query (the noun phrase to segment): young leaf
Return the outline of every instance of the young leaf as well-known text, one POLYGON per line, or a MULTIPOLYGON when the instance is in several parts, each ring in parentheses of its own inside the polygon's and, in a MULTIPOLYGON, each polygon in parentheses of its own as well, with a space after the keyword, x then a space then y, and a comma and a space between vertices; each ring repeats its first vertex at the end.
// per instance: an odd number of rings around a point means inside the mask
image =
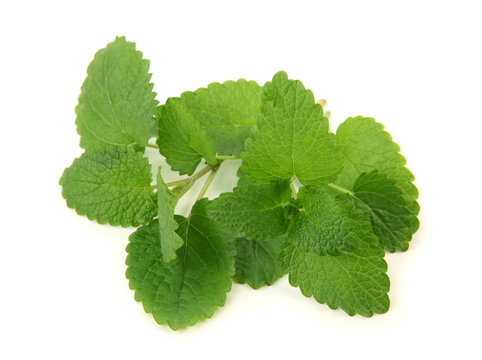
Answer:
POLYGON ((400 251, 404 251, 408 249, 408 243, 411 239, 412 235, 418 228, 419 223, 417 218, 410 209, 406 200, 402 195, 402 191, 396 184, 394 180, 387 178, 384 174, 380 174, 376 170, 369 173, 362 173, 355 182, 353 189, 352 200, 356 207, 363 212, 366 220, 370 221, 373 231, 378 238, 381 245, 389 252, 400 251))
POLYGON ((157 210, 156 197, 151 185, 151 167, 147 159, 130 148, 109 148, 100 149, 82 154, 80 158, 74 160, 73 164, 65 170, 60 180, 63 196, 67 201, 68 206, 76 210, 79 215, 85 215, 92 220, 96 220, 101 224, 108 223, 112 225, 131 226, 136 226, 147 223, 155 217, 157 210))
POLYGON ((238 238, 235 243, 237 251, 235 259, 235 280, 242 284, 246 283, 255 290, 266 285, 271 285, 279 278, 285 274, 278 259, 281 251, 281 246, 286 238, 280 236, 266 241, 262 240, 249 240, 245 238, 238 238))
POLYGON ((206 88, 201 88, 193 92, 185 92, 181 96, 183 102, 191 113, 193 118, 199 121, 202 129, 206 131, 209 140, 213 142, 214 147, 219 155, 240 155, 244 148, 244 143, 251 130, 256 124, 257 118, 261 111, 261 98, 262 88, 255 82, 241 79, 235 82, 230 80, 224 83, 212 83, 206 88))
POLYGON ((318 188, 307 186, 299 188, 298 199, 303 203, 303 209, 296 214, 293 219, 288 230, 287 237, 296 247, 310 253, 314 253, 321 256, 328 254, 331 255, 338 255, 344 252, 356 250, 363 240, 366 230, 366 223, 360 211, 355 210, 354 206, 346 196, 337 196, 327 186, 318 188))
POLYGON ((87 150, 113 146, 127 146, 134 145, 145 146, 151 135, 154 127, 153 113, 158 101, 154 100, 156 94, 152 90, 153 84, 149 82, 152 75, 148 73, 149 61, 142 58, 142 52, 136 51, 134 43, 126 42, 125 37, 118 37, 105 48, 99 50, 88 67, 87 76, 83 84, 76 109, 77 118, 76 122, 78 132, 81 137, 80 146, 87 150))
POLYGON ((166 264, 160 255, 159 227, 156 221, 140 228, 129 237, 130 242, 126 249, 128 254, 126 261, 127 267, 126 276, 129 280, 129 287, 135 291, 135 299, 142 302, 145 311, 152 314, 158 324, 167 324, 174 330, 187 326, 192 326, 203 318, 210 318, 218 308, 224 305, 226 298, 226 293, 230 291, 232 282, 231 277, 234 273, 234 256, 235 252, 233 240, 217 228, 213 221, 206 216, 205 210, 208 200, 204 198, 195 204, 189 219, 176 215, 176 219, 179 224, 178 233, 184 240, 184 245, 177 251, 177 258, 166 264))
POLYGON ((376 121, 372 118, 364 118, 359 116, 354 118, 349 118, 338 127, 336 134, 336 143, 343 155, 344 161, 344 168, 336 180, 336 183, 347 189, 352 190, 356 180, 361 173, 376 170, 390 178, 395 180, 397 184, 402 190, 405 197, 411 202, 410 206, 414 215, 418 214, 419 209, 416 200, 418 196, 418 191, 412 182, 414 178, 413 174, 405 167, 406 161, 404 157, 399 153, 400 147, 392 141, 391 135, 384 131, 384 126, 376 121))
POLYGON ((296 176, 302 184, 322 185, 334 181, 342 169, 342 159, 340 153, 334 145, 334 135, 328 132, 328 119, 323 116, 323 111, 320 105, 315 104, 312 92, 305 89, 300 81, 288 80, 286 73, 280 72, 274 76, 272 83, 265 85, 268 93, 265 97, 272 100, 267 102, 257 123, 257 131, 253 132, 252 137, 246 140, 246 152, 242 154, 243 163, 242 170, 249 180, 259 183, 266 183, 278 179, 289 179, 296 176))
POLYGON ((178 98, 171 98, 167 100, 166 104, 158 108, 158 124, 159 136, 157 142, 161 154, 165 156, 166 160, 173 170, 179 171, 181 175, 186 174, 190 175, 194 172, 203 156, 208 164, 216 164, 216 152, 211 143, 207 139, 206 133, 201 129, 200 124, 191 114, 187 109, 183 102, 178 98))
POLYGON ((158 190, 157 194, 158 204, 158 212, 159 218, 158 222, 159 228, 159 234, 160 248, 163 261, 166 263, 176 258, 176 250, 180 248, 184 243, 183 239, 175 232, 178 227, 178 223, 174 219, 174 211, 173 198, 174 196, 166 186, 161 176, 161 167, 159 167, 157 178, 157 184, 158 190))
MULTIPOLYGON (((352 210, 349 215, 358 222, 358 228, 351 230, 358 240, 357 249, 347 252, 341 252, 337 255, 326 254, 320 256, 319 245, 311 244, 303 240, 303 230, 297 234, 291 229, 298 224, 293 223, 287 236, 287 240, 282 248, 280 259, 285 271, 289 273, 289 281, 292 286, 299 287, 303 295, 308 297, 313 296, 319 303, 325 303, 332 309, 341 308, 350 315, 358 314, 369 317, 376 313, 385 313, 389 307, 389 299, 387 294, 389 290, 389 279, 386 274, 387 266, 384 260, 384 251, 378 244, 377 237, 373 234, 369 223, 363 219, 363 215, 356 210, 352 210)), ((339 233, 345 237, 348 232, 344 224, 340 223, 339 233)), ((338 197, 340 202, 350 203, 346 196, 338 197)), ((309 239, 315 238, 311 233, 309 239)))
POLYGON ((289 222, 285 214, 284 206, 288 203, 291 196, 291 189, 288 181, 278 181, 269 184, 261 185, 253 185, 239 186, 235 187, 231 193, 223 193, 219 198, 212 201, 208 209, 208 215, 227 231, 238 237, 245 237, 249 239, 270 240, 286 232, 289 222))

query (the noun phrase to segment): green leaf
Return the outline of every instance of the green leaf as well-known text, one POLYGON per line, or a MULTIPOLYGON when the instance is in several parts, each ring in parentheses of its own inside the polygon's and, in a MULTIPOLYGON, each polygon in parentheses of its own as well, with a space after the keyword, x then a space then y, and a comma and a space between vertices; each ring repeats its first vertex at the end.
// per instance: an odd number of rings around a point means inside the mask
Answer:
POLYGON ((162 258, 166 263, 176 258, 176 250, 180 248, 184 243, 183 239, 175 232, 178 227, 178 223, 174 219, 174 207, 173 200, 174 196, 170 190, 166 186, 161 176, 161 167, 158 168, 157 183, 158 190, 157 194, 158 202, 158 212, 159 218, 158 222, 159 228, 159 239, 162 258))
POLYGON ((296 176, 302 184, 321 185, 334 181, 342 169, 342 158, 334 143, 335 139, 334 135, 328 132, 328 119, 323 116, 323 111, 320 105, 315 104, 312 92, 305 89, 300 81, 288 80, 286 73, 282 72, 275 75, 272 82, 265 85, 267 102, 257 123, 257 130, 246 141, 246 152, 242 154, 243 163, 242 170, 249 180, 259 183, 266 183, 278 179, 289 179, 296 176))
POLYGON ((303 295, 307 297, 313 296, 318 303, 325 303, 332 309, 340 308, 351 316, 358 314, 369 317, 375 314, 381 314, 387 312, 389 307, 389 299, 387 294, 390 286, 390 281, 386 274, 387 266, 383 258, 385 252, 379 246, 371 244, 369 240, 368 243, 364 243, 355 251, 336 256, 328 255, 322 256, 297 248, 293 243, 286 243, 282 251, 281 260, 289 270, 289 281, 292 286, 299 287, 303 295))
POLYGON ((283 71, 280 71, 273 76, 272 81, 269 81, 264 84, 263 89, 262 99, 263 105, 269 101, 274 101, 276 97, 277 97, 279 93, 279 89, 282 89, 287 87, 294 81, 289 79, 287 74, 283 71))
POLYGON ((335 194, 327 187, 316 188, 311 186, 300 187, 298 198, 303 204, 303 209, 296 214, 293 219, 288 230, 287 236, 289 240, 302 250, 322 256, 327 254, 332 255, 338 255, 344 252, 356 250, 364 239, 367 224, 363 217, 362 213, 355 209, 347 196, 339 196, 335 194))
MULTIPOLYGON (((308 297, 313 296, 319 303, 325 303, 332 309, 341 308, 350 315, 359 314, 369 317, 376 313, 385 313, 389 307, 388 293, 390 282, 386 274, 387 266, 384 260, 384 251, 378 244, 377 237, 372 233, 370 224, 364 220, 361 213, 353 209, 348 212, 350 202, 346 195, 336 197, 341 204, 336 211, 345 206, 351 221, 341 215, 340 220, 334 224, 326 224, 327 228, 315 227, 299 228, 300 223, 293 222, 287 234, 287 240, 282 248, 280 259, 285 271, 289 273, 289 281, 292 286, 299 287, 303 295, 308 297), (332 255, 327 251, 323 256, 319 250, 324 242, 316 241, 316 237, 324 236, 325 232, 331 236, 336 233, 336 224, 339 224, 338 235, 343 241, 348 236, 356 237, 358 244, 355 250, 344 252, 339 251, 337 255, 332 255), (319 234, 315 233, 315 229, 323 231, 319 234)), ((317 196, 321 200, 326 200, 324 196, 317 196)), ((337 242, 336 237, 330 237, 333 241, 337 242)), ((311 189, 316 192, 320 189, 311 189)), ((325 220, 330 218, 326 215, 325 220)))
POLYGON ((404 197, 408 199, 412 213, 418 214, 419 208, 416 202, 418 195, 418 191, 412 182, 414 178, 413 174, 405 167, 406 161, 404 157, 399 153, 400 147, 392 141, 392 137, 388 133, 384 131, 384 126, 376 121, 372 118, 366 118, 360 116, 353 118, 349 118, 338 127, 336 135, 336 143, 343 155, 344 161, 344 168, 336 180, 336 183, 352 191, 356 180, 361 173, 376 170, 390 178, 395 180, 398 186, 402 189, 404 197))
POLYGON ((153 131, 154 125, 153 113, 158 101, 154 100, 156 94, 152 91, 153 85, 150 81, 151 76, 148 72, 149 68, 149 61, 142 58, 142 52, 136 51, 134 42, 126 42, 125 37, 117 37, 114 41, 108 44, 106 48, 99 50, 88 67, 87 76, 83 84, 76 109, 77 119, 77 130, 81 137, 80 146, 87 150, 116 146, 127 146, 138 145, 142 147, 146 145, 153 131))
POLYGON ((391 252, 407 250, 413 233, 418 229, 419 223, 417 217, 412 212, 402 194, 402 190, 397 186, 395 180, 390 179, 375 170, 369 173, 362 173, 358 178, 353 186, 354 192, 352 198, 356 207, 363 212, 366 220, 370 221, 373 231, 378 238, 380 243, 386 250, 391 252))
POLYGON ((85 215, 92 220, 96 220, 101 224, 108 223, 112 225, 131 226, 136 226, 147 223, 156 216, 157 208, 156 197, 151 185, 152 176, 151 167, 147 159, 130 148, 109 148, 100 149, 82 154, 80 158, 74 160, 73 164, 65 170, 60 180, 63 196, 67 201, 68 206, 76 210, 79 215, 85 215))
POLYGON ((171 165, 172 170, 178 171, 181 175, 186 174, 190 175, 194 172, 203 156, 208 164, 216 164, 216 153, 211 142, 207 140, 206 132, 201 129, 200 124, 191 114, 187 109, 183 102, 178 98, 169 98, 164 106, 159 107, 159 119, 158 123, 159 135, 157 142, 161 154, 165 156, 168 164, 171 165))
POLYGON ((285 274, 278 259, 281 251, 281 246, 286 238, 282 236, 267 241, 259 240, 250 240, 243 238, 238 238, 235 243, 237 251, 235 259, 235 280, 239 283, 244 284, 246 283, 255 290, 266 285, 271 285, 279 278, 285 274))
POLYGON ((285 213, 284 205, 287 205, 291 196, 291 189, 288 181, 279 181, 264 185, 255 185, 239 186, 233 189, 233 192, 221 194, 219 198, 214 200, 210 205, 208 211, 209 216, 215 220, 222 228, 237 237, 245 237, 249 239, 254 239, 265 240, 272 239, 286 232, 289 223, 285 213))
POLYGON ((239 187, 246 186, 250 184, 255 184, 249 181, 241 170, 241 166, 240 168, 239 167, 236 174, 238 178, 238 180, 236 186, 239 187))
POLYGON ((135 300, 142 302, 145 311, 152 314, 158 324, 168 324, 172 329, 176 330, 185 326, 192 326, 203 318, 210 318, 218 308, 224 305, 226 300, 226 293, 230 291, 232 282, 231 277, 234 273, 234 260, 235 250, 233 240, 217 228, 213 221, 206 216, 205 210, 208 200, 203 199, 194 204, 190 218, 175 216, 179 224, 178 233, 184 240, 184 245, 177 251, 177 258, 168 263, 164 262, 160 254, 159 227, 156 221, 140 228, 129 237, 130 242, 126 249, 128 253, 126 261, 127 267, 126 276, 129 280, 129 287, 135 291, 135 300))
POLYGON ((219 155, 239 155, 244 149, 244 142, 250 133, 251 129, 256 125, 257 118, 261 111, 261 96, 262 88, 255 82, 242 79, 235 82, 229 81, 222 83, 212 83, 206 88, 201 88, 193 92, 186 92, 181 95, 182 100, 194 118, 200 122, 202 129, 206 131, 209 140, 213 142, 214 147, 219 155))

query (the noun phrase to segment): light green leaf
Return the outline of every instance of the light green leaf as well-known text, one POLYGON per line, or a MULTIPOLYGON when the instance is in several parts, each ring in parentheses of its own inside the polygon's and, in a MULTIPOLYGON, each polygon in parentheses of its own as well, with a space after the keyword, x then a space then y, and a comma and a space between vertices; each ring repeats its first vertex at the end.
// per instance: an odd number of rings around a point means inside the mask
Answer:
POLYGON ((261 240, 250 240, 243 238, 239 238, 235 241, 237 252, 235 259, 235 280, 242 284, 246 283, 255 290, 266 285, 271 285, 279 278, 285 274, 278 259, 281 251, 281 246, 285 239, 283 236, 281 236, 267 241, 261 240))
POLYGON ((279 181, 264 185, 248 185, 235 187, 231 193, 223 193, 211 203, 208 209, 208 214, 212 218, 224 229, 237 237, 245 237, 249 239, 254 239, 265 240, 272 239, 286 232, 289 222, 285 212, 284 206, 287 205, 291 196, 291 189, 288 181, 279 181))
POLYGON ((296 176, 302 184, 321 185, 334 181, 342 169, 342 157, 334 145, 334 135, 328 132, 328 120, 323 115, 323 111, 320 105, 315 104, 312 92, 305 89, 300 81, 288 80, 286 73, 281 72, 275 75, 272 82, 265 85, 267 102, 257 123, 257 131, 253 132, 252 137, 246 140, 246 152, 242 154, 243 164, 241 169, 249 180, 259 183, 266 183, 278 179, 289 179, 296 176))
POLYGON ((234 260, 235 250, 233 240, 217 228, 213 221, 206 216, 205 210, 208 200, 203 199, 194 204, 190 218, 175 216, 179 226, 177 232, 184 240, 184 245, 177 251, 177 258, 168 263, 164 262, 160 254, 159 227, 156 221, 140 228, 129 237, 130 242, 126 249, 128 253, 126 261, 127 267, 126 276, 129 280, 129 287, 135 291, 135 300, 142 302, 145 311, 152 314, 158 324, 167 324, 174 330, 187 326, 192 326, 203 318, 210 318, 218 308, 224 305, 226 300, 226 293, 230 291, 232 282, 231 277, 234 273, 234 260))
POLYGON ((206 88, 201 88, 193 92, 186 92, 181 95, 182 100, 195 119, 200 122, 202 129, 206 131, 209 140, 213 142, 214 147, 219 155, 239 155, 244 149, 244 142, 251 130, 256 124, 257 118, 261 111, 261 98, 262 88, 255 82, 242 79, 235 82, 229 81, 222 83, 212 83, 206 88))
POLYGON ((184 243, 183 239, 175 232, 178 227, 178 223, 174 219, 174 208, 173 199, 174 195, 172 193, 166 186, 161 176, 161 167, 158 168, 157 183, 158 190, 157 194, 158 202, 158 211, 159 219, 158 223, 159 227, 159 239, 162 258, 166 263, 176 258, 176 250, 180 248, 184 243))
POLYGON ((376 170, 390 178, 395 180, 398 186, 402 189, 404 197, 409 200, 412 213, 418 214, 419 208, 416 202, 418 195, 418 191, 412 182, 414 178, 413 174, 405 167, 406 161, 404 157, 399 153, 400 147, 392 141, 390 134, 384 131, 384 126, 376 121, 372 118, 366 118, 360 116, 353 118, 349 118, 338 127, 336 135, 336 143, 343 155, 344 161, 344 169, 337 178, 336 183, 352 191, 356 180, 361 173, 376 170))
POLYGON ((85 215, 92 220, 96 220, 101 224, 108 223, 112 225, 131 226, 136 226, 147 223, 155 217, 157 210, 156 197, 151 185, 151 167, 147 159, 130 148, 109 148, 107 149, 100 149, 82 154, 80 158, 74 160, 73 164, 65 170, 60 180, 63 196, 67 201, 68 206, 76 210, 79 215, 85 215))
POLYGON ((375 170, 369 173, 362 173, 355 182, 353 189, 352 200, 356 207, 363 212, 366 220, 370 221, 373 231, 378 238, 380 243, 386 250, 391 252, 407 250, 413 233, 418 229, 419 223, 417 218, 410 209, 406 200, 402 195, 402 191, 396 184, 395 180, 390 179, 375 170))
POLYGON ((269 101, 273 102, 278 95, 279 97, 279 90, 287 87, 294 81, 289 79, 287 74, 281 70, 273 76, 272 81, 269 81, 264 84, 263 89, 262 100, 263 104, 269 101))
MULTIPOLYGON (((280 259, 285 271, 289 272, 289 281, 292 286, 299 287, 303 295, 308 297, 313 296, 319 303, 325 303, 332 309, 341 308, 350 315, 358 314, 369 317, 376 313, 385 313, 389 307, 388 293, 390 282, 386 274, 387 266, 384 260, 384 251, 378 244, 377 237, 372 233, 370 224, 364 220, 362 214, 353 209, 349 213, 352 219, 358 223, 358 228, 355 228, 355 223, 349 225, 350 231, 356 238, 358 243, 356 249, 348 252, 338 252, 338 256, 328 253, 321 255, 319 250, 321 246, 314 241, 319 236, 331 230, 336 230, 333 224, 325 229, 321 228, 322 234, 317 234, 307 229, 293 230, 301 224, 293 223, 287 235, 287 240, 283 246, 280 259), (308 237, 304 239, 303 231, 308 233, 308 237)), ((340 235, 343 240, 349 235, 345 227, 346 217, 341 216, 339 224, 340 235)), ((347 195, 338 197, 339 201, 349 205, 347 195)))
POLYGON ((326 186, 317 188, 310 186, 305 186, 300 188, 298 195, 299 200, 303 205, 303 209, 296 214, 293 219, 288 230, 287 238, 299 248, 305 251, 317 254, 321 256, 328 254, 331 255, 338 255, 347 251, 353 251, 357 249, 365 236, 367 222, 363 218, 362 213, 354 208, 347 196, 337 196, 326 186))
POLYGON ((152 91, 153 85, 150 81, 151 76, 148 72, 149 68, 149 61, 142 58, 142 52, 136 51, 134 42, 126 42, 125 37, 118 37, 112 42, 97 52, 87 71, 87 77, 83 83, 76 110, 77 117, 76 121, 77 130, 81 137, 80 146, 88 150, 114 146, 122 147, 136 145, 145 146, 153 132, 154 124, 153 113, 158 101, 154 100, 156 94, 152 91))
POLYGON ((166 160, 173 170, 178 171, 181 175, 186 174, 190 175, 194 172, 203 156, 208 164, 216 164, 216 153, 211 142, 207 140, 206 132, 201 129, 200 124, 191 114, 183 103, 180 98, 169 98, 164 106, 159 107, 159 119, 158 123, 159 135, 157 142, 161 154, 165 156, 166 160))

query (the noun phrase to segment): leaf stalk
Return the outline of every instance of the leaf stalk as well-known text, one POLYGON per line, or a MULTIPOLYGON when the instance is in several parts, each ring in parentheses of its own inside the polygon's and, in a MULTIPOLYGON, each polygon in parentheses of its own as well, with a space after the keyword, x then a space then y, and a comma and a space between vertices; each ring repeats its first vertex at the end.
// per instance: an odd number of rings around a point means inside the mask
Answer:
POLYGON ((203 186, 197 198, 197 200, 199 200, 203 198, 212 182, 213 181, 216 174, 222 161, 219 161, 217 166, 212 169, 210 174, 203 186))

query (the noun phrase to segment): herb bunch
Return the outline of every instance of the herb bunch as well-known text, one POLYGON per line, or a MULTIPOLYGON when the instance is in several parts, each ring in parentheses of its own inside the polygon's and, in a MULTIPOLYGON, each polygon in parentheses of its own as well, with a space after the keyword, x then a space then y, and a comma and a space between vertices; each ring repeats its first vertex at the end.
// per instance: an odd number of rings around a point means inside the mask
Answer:
POLYGON ((129 285, 144 308, 160 324, 166 324, 175 330, 211 317, 218 308, 224 305, 233 280, 257 288, 272 284, 284 274, 289 274, 289 284, 299 288, 304 296, 311 297, 333 309, 341 308, 349 315, 359 314, 366 317, 387 312, 389 307, 387 265, 384 259, 385 252, 406 251, 413 234, 419 227, 417 198, 418 192, 398 146, 380 124, 373 119, 359 116, 347 119, 332 133, 322 107, 300 81, 289 79, 286 73, 279 72, 263 86, 244 80, 214 83, 193 92, 186 92, 159 105, 150 80, 149 63, 132 43, 119 37, 97 53, 88 68, 76 109, 76 125, 84 153, 65 170, 60 180, 63 195, 69 207, 99 223, 139 228, 129 236, 126 262, 129 285), (222 162, 241 158, 237 187, 212 201, 204 196, 222 162), (153 184, 151 164, 144 154, 145 147, 155 147, 173 170, 179 172, 180 180, 164 183, 159 167, 153 184), (207 178, 187 218, 174 213, 177 202, 198 180, 207 178), (201 161, 206 164, 198 171, 201 161))

